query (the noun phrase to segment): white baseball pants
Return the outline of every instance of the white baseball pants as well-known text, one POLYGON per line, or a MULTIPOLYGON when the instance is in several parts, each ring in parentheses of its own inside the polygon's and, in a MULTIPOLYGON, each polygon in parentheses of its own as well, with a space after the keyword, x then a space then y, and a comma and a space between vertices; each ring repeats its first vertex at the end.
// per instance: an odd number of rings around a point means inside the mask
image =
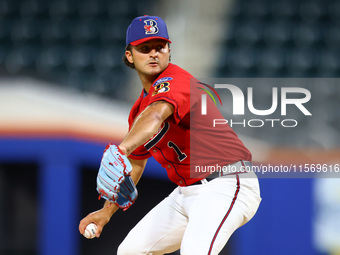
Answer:
POLYGON ((218 254, 223 248, 234 231, 250 220, 256 212, 261 200, 258 180, 253 173, 243 173, 216 178, 205 184, 198 184, 186 187, 177 187, 173 192, 150 211, 130 232, 118 248, 118 255, 158 255, 170 253, 180 249, 181 255, 209 255, 218 254))

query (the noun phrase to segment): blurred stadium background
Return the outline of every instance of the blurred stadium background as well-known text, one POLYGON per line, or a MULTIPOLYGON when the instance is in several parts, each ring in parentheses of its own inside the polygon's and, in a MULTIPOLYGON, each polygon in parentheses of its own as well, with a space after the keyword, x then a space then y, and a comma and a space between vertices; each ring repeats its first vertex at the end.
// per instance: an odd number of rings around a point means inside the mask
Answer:
MULTIPOLYGON (((340 2, 336 0, 236 0, 232 1, 216 0, 155 1, 147 0, 0 0, 0 255, 53 254, 73 255, 82 254, 114 254, 119 244, 132 226, 151 208, 175 187, 166 180, 166 173, 152 159, 139 186, 140 196, 135 205, 126 212, 115 215, 99 240, 85 240, 77 231, 79 220, 88 213, 100 208, 103 201, 98 201, 95 186, 96 172, 105 143, 121 141, 127 129, 127 115, 141 88, 136 74, 123 65, 121 59, 124 52, 126 28, 134 17, 146 14, 161 16, 167 22, 172 44, 172 62, 186 69, 198 78, 217 77, 258 78, 262 77, 327 78, 338 78, 340 74, 340 2)), ((260 179, 263 201, 255 219, 237 231, 221 254, 254 255, 276 254, 281 255, 340 254, 340 227, 338 217, 340 213, 340 180, 336 179, 260 179)), ((314 87, 317 98, 313 98, 311 108, 318 116, 307 121, 300 119, 301 125, 290 133, 277 129, 245 129, 238 131, 252 151, 257 162, 339 163, 340 125, 340 86, 335 82, 329 86, 314 87)), ((259 86, 258 102, 271 102, 271 94, 259 86)))

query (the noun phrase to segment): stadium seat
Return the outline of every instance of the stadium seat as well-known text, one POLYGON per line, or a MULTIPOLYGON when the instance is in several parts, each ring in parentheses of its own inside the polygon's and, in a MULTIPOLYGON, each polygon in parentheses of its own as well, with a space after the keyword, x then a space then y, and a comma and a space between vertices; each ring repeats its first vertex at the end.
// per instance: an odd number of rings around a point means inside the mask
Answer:
POLYGON ((20 1, 7 0, 4 0, 0 1, 0 17, 4 18, 5 19, 19 19, 20 17, 20 11, 19 13, 20 5, 20 1))
POLYGON ((314 0, 310 0, 312 1, 306 1, 301 3, 299 7, 299 11, 301 19, 306 23, 312 24, 316 24, 321 18, 324 12, 323 7, 324 6, 321 2, 314 0))
POLYGON ((107 17, 107 10, 105 2, 105 0, 103 4, 103 1, 91 0, 87 0, 83 1, 80 1, 78 8, 78 10, 80 17, 87 19, 91 18, 92 19, 106 19, 107 17))
POLYGON ((319 27, 315 24, 308 25, 304 24, 299 24, 301 25, 295 27, 293 34, 293 38, 294 44, 298 47, 308 47, 313 46, 319 43, 320 38, 319 31, 319 27))
POLYGON ((119 49, 120 48, 112 46, 110 47, 101 49, 94 59, 94 63, 93 64, 95 69, 97 73, 106 73, 112 71, 113 71, 121 66, 122 62, 122 57, 124 53, 124 51, 119 49))
POLYGON ((122 19, 118 22, 117 20, 110 20, 104 23, 103 26, 100 31, 100 39, 103 46, 109 46, 114 44, 118 44, 122 47, 125 47, 125 36, 126 30, 130 22, 126 19, 122 19))
POLYGON ((21 46, 17 48, 13 48, 11 52, 7 55, 5 62, 5 67, 7 71, 11 74, 18 74, 21 72, 27 73, 28 72, 34 73, 34 62, 38 53, 38 49, 30 46, 21 46))
POLYGON ((284 0, 278 0, 280 1, 270 1, 267 3, 270 7, 270 13, 272 17, 272 20, 282 20, 291 21, 295 20, 298 15, 298 12, 297 1, 291 0, 282 1, 284 0))
POLYGON ((339 25, 335 24, 331 26, 329 26, 325 29, 324 38, 325 44, 333 49, 339 49, 340 41, 340 32, 339 25))
POLYGON ((99 20, 87 19, 84 20, 82 19, 78 20, 76 21, 78 22, 73 22, 72 26, 69 31, 71 42, 71 43, 75 45, 94 44, 98 44, 99 42, 99 38, 100 28, 102 25, 99 20))
POLYGON ((0 39, 1 45, 8 44, 10 44, 10 36, 12 28, 12 25, 13 21, 8 20, 5 22, 0 22, 0 39))
POLYGON ((332 2, 327 6, 328 8, 328 14, 331 18, 333 23, 338 24, 339 24, 340 20, 340 2, 335 0, 334 1, 330 1, 332 2))
POLYGON ((266 43, 269 47, 277 45, 281 47, 289 46, 287 45, 291 44, 293 29, 293 25, 288 21, 279 20, 277 21, 272 22, 269 24, 264 29, 264 37, 265 45, 266 43))
POLYGON ((135 1, 127 0, 125 1, 109 1, 107 7, 108 14, 111 20, 116 20, 120 18, 124 18, 128 17, 135 16, 135 9, 130 7, 133 5, 139 6, 138 5, 138 1, 135 1))
POLYGON ((90 91, 104 96, 115 97, 119 98, 121 100, 125 98, 126 98, 126 86, 123 86, 123 83, 124 79, 120 78, 123 76, 120 74, 124 73, 122 69, 117 69, 116 71, 104 72, 101 73, 94 76, 92 82, 91 80, 92 84, 90 91))
MULTIPOLYGON (((83 91, 88 90, 94 93, 105 90, 91 88, 92 81, 101 82, 110 80, 108 72, 115 72, 116 79, 125 80, 121 59, 125 46, 125 32, 130 22, 139 12, 144 13, 146 1, 128 0, 124 1, 116 0, 86 0, 82 1, 58 0, 47 1, 43 0, 0 0, 0 70, 9 74, 21 74, 30 75, 73 88, 79 88, 83 91), (81 78, 84 73, 87 79, 81 78)), ((108 95, 107 90, 114 94, 113 90, 106 89, 104 95, 108 95)))
POLYGON ((259 57, 259 59, 257 65, 260 78, 261 77, 280 77, 283 69, 286 64, 286 61, 287 53, 284 49, 277 47, 270 47, 272 48, 267 48, 263 50, 259 57))
POLYGON ((340 52, 338 51, 331 50, 327 49, 323 49, 325 50, 320 51, 320 62, 319 60, 317 71, 318 69, 318 75, 321 77, 338 77, 340 74, 340 52))
POLYGON ((67 69, 71 72, 80 71, 93 72, 93 61, 97 53, 97 49, 93 47, 89 46, 83 46, 81 47, 75 47, 70 53, 67 59, 66 60, 66 65, 67 69))
POLYGON ((70 28, 71 24, 70 20, 64 19, 66 20, 59 20, 49 21, 45 23, 42 27, 40 35, 42 43, 48 46, 49 45, 64 45, 71 44, 71 42, 68 29, 70 28))
POLYGON ((62 20, 68 18, 74 18, 74 19, 78 17, 77 7, 72 1, 64 0, 55 0, 52 2, 50 2, 49 7, 49 13, 52 20, 58 19, 56 20, 62 20))
POLYGON ((22 18, 23 19, 27 20, 28 19, 46 19, 49 17, 48 8, 48 1, 40 0, 27 0, 22 2, 20 6, 20 14, 22 18))
POLYGON ((37 43, 39 39, 39 22, 35 20, 26 21, 22 20, 23 21, 17 21, 15 22, 11 31, 11 35, 12 44, 15 45, 21 45, 33 43, 37 43))
POLYGON ((69 48, 61 46, 49 46, 44 48, 40 51, 40 55, 37 57, 36 64, 37 72, 45 78, 54 73, 66 72, 66 62, 68 55, 69 57, 70 50, 69 48))
POLYGON ((240 27, 235 33, 235 42, 242 47, 245 46, 258 45, 256 44, 260 43, 263 38, 263 30, 264 26, 262 22, 257 20, 251 20, 253 21, 241 24, 240 23, 240 27))
POLYGON ((315 76, 314 69, 317 62, 317 57, 318 57, 313 50, 309 49, 299 48, 294 48, 296 49, 292 49, 292 51, 289 57, 287 62, 287 66, 288 74, 289 74, 293 77, 310 77, 310 75, 315 76))
POLYGON ((251 20, 252 19, 266 19, 269 14, 268 2, 265 0, 253 0, 249 1, 245 1, 244 4, 244 15, 251 20))
POLYGON ((236 50, 235 51, 232 60, 231 64, 232 68, 238 69, 249 70, 253 68, 254 68, 255 62, 255 55, 256 53, 255 48, 253 48, 244 47, 236 50))

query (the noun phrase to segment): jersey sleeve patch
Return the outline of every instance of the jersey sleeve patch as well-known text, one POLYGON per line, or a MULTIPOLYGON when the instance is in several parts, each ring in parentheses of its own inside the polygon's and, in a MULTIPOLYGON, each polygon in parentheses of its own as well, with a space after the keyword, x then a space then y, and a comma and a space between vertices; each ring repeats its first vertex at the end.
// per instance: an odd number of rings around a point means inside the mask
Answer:
POLYGON ((153 96, 157 95, 161 93, 165 93, 169 91, 170 91, 170 83, 168 82, 163 82, 161 83, 156 85, 152 95, 153 96))
POLYGON ((165 82, 172 80, 174 79, 171 77, 164 77, 162 78, 161 78, 154 82, 153 87, 157 86, 157 85, 162 83, 165 82))

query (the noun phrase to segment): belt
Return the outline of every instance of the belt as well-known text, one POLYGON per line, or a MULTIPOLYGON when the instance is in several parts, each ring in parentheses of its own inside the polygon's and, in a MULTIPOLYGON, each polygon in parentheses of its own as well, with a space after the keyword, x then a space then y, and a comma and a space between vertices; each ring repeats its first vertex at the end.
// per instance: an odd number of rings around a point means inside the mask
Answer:
POLYGON ((227 165, 223 167, 224 170, 216 172, 215 172, 211 174, 205 178, 190 185, 205 184, 216 178, 229 175, 240 174, 249 172, 251 170, 252 164, 250 161, 246 161, 242 160, 227 165))

